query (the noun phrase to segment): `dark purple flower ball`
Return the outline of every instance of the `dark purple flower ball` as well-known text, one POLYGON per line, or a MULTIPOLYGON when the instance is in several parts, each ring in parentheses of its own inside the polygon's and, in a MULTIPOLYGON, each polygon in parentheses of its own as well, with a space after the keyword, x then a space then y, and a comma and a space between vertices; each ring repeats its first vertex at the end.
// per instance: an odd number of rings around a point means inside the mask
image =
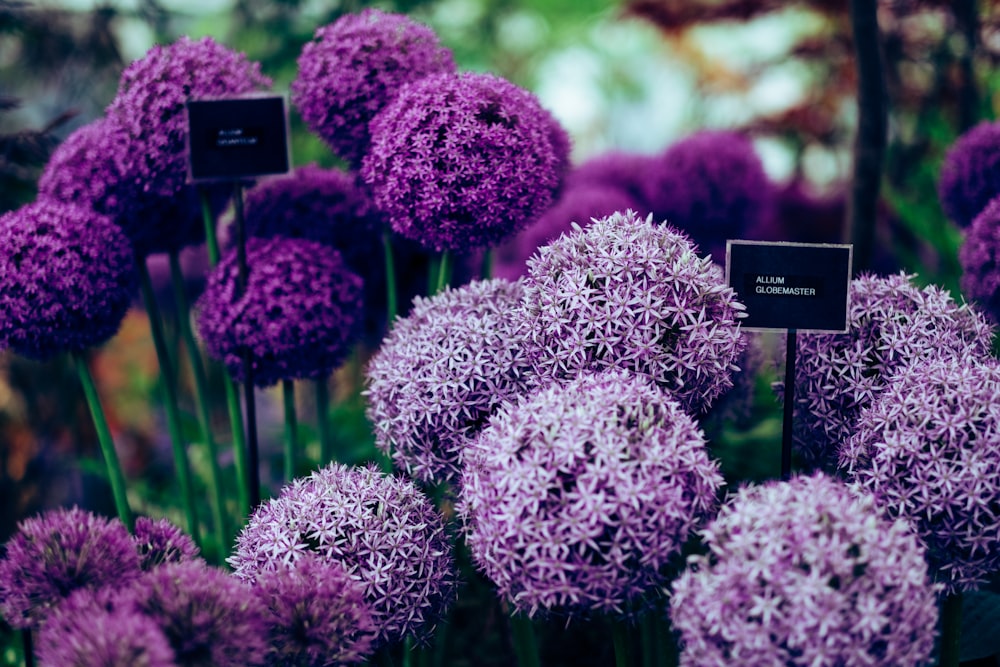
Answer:
POLYGON ((146 572, 168 563, 190 561, 199 558, 200 551, 192 538, 167 519, 154 520, 147 517, 137 517, 132 540, 139 555, 141 568, 146 572))
POLYGON ((724 264, 726 240, 745 238, 745 231, 757 227, 770 216, 774 195, 772 186, 749 138, 737 132, 703 130, 687 137, 668 147, 646 172, 643 188, 643 200, 656 219, 663 220, 687 233, 706 252, 711 252, 716 261, 724 264))
POLYGON ((1000 195, 1000 122, 983 121, 960 136, 947 152, 941 167, 938 185, 938 192, 942 207, 947 217, 960 228, 967 228, 994 196, 1000 195))
MULTIPOLYGON (((993 331, 983 316, 969 305, 956 303, 947 291, 932 285, 922 289, 911 282, 912 277, 901 273, 884 277, 868 275, 852 280, 849 291, 849 332, 841 334, 799 334, 797 341, 793 441, 802 463, 808 469, 823 468, 832 470, 837 465, 838 450, 856 428, 858 417, 890 383, 891 376, 911 362, 945 354, 968 358, 984 358, 990 354, 993 331)), ((779 395, 783 395, 783 381, 774 385, 779 395)))
POLYGON ((410 315, 397 321, 372 359, 366 371, 368 416, 374 426, 376 445, 415 478, 425 482, 456 481, 461 469, 462 451, 503 401, 513 399, 523 388, 522 374, 524 363, 522 339, 517 330, 520 320, 516 313, 522 293, 522 284, 495 279, 488 281, 477 281, 457 289, 447 289, 431 298, 417 297, 410 315))
POLYGON ((362 664, 370 657, 376 630, 369 605, 364 599, 364 587, 339 564, 308 552, 292 564, 261 573, 253 586, 254 591, 268 609, 267 622, 270 627, 267 665, 275 667, 294 665, 298 667, 334 667, 362 664))
POLYGON ((19 354, 42 361, 64 351, 78 352, 103 343, 116 333, 130 305, 137 286, 137 275, 132 248, 120 229, 109 219, 91 210, 51 200, 40 200, 0 216, 0 349, 9 347, 19 354))
POLYGON ((40 176, 38 184, 39 195, 63 202, 73 202, 81 206, 93 208, 97 213, 114 217, 120 207, 118 188, 124 172, 122 162, 127 151, 127 137, 117 124, 102 117, 78 128, 54 149, 40 176))
POLYGON ((179 667, 174 658, 174 652, 165 635, 154 620, 143 614, 136 608, 134 599, 127 592, 121 593, 117 586, 94 591, 85 589, 76 592, 52 612, 39 632, 37 643, 37 656, 40 667, 179 667))
POLYGON ((224 362, 230 374, 239 381, 243 380, 242 354, 249 350, 256 386, 269 386, 283 379, 304 378, 326 378, 347 356, 358 335, 363 310, 361 278, 349 270, 338 251, 314 241, 303 239, 275 238, 271 239, 249 239, 247 244, 248 282, 244 293, 238 297, 238 265, 236 249, 229 250, 209 276, 204 293, 196 303, 198 331, 210 355, 224 362))
POLYGON ((555 121, 532 94, 493 74, 468 73, 431 75, 407 86, 371 123, 372 150, 364 159, 361 175, 371 187, 375 204, 385 215, 396 232, 431 249, 455 251, 494 245, 529 224, 552 205, 568 161, 565 144, 553 142, 555 121))
POLYGON ((1000 323, 1000 196, 992 200, 975 218, 965 233, 965 237, 959 252, 959 258, 963 273, 961 277, 961 288, 964 295, 978 304, 994 324, 1000 323))
POLYGON ((377 632, 374 649, 409 636, 420 642, 427 642, 456 595, 456 576, 452 549, 443 519, 428 498, 409 480, 381 473, 376 467, 354 468, 332 464, 286 486, 278 497, 259 506, 238 538, 234 554, 228 560, 238 577, 251 582, 268 572, 300 562, 310 551, 345 568, 353 579, 361 583, 377 632))
POLYGON ((312 41, 305 44, 298 59, 298 75, 291 85, 292 101, 311 130, 320 136, 335 153, 357 168, 370 147, 369 123, 399 92, 404 85, 432 74, 456 71, 451 51, 442 45, 432 30, 404 15, 384 12, 377 9, 366 9, 356 14, 346 14, 333 23, 317 29, 312 41))
POLYGON ((52 510, 21 522, 16 533, 6 544, 6 554, 0 562, 0 614, 14 628, 38 628, 44 621, 48 613, 75 591, 127 584, 140 575, 140 562, 127 530, 118 519, 107 519, 77 508, 52 510))
POLYGON ((598 374, 584 374, 564 384, 555 384, 499 411, 467 451, 459 511, 466 521, 468 546, 476 564, 496 586, 501 597, 519 611, 533 615, 540 611, 575 616, 605 615, 628 616, 653 603, 667 578, 668 567, 692 532, 716 506, 716 493, 723 481, 716 464, 709 459, 702 432, 671 397, 646 379, 618 369, 598 374))
POLYGON ((982 364, 966 358, 952 357, 932 360, 916 359, 891 381, 875 402, 859 416, 854 432, 841 451, 840 465, 860 486, 874 494, 879 504, 893 517, 901 517, 913 523, 927 549, 927 558, 934 576, 945 585, 947 594, 976 589, 1000 568, 1000 367, 993 358, 982 364))
POLYGON ((708 257, 700 258, 688 238, 668 225, 654 224, 651 216, 644 219, 629 211, 608 216, 540 248, 538 254, 529 260, 529 276, 525 279, 523 307, 527 330, 528 353, 534 375, 542 382, 606 368, 623 368, 647 376, 671 393, 690 414, 702 413, 718 396, 731 387, 734 364, 746 344, 738 323, 745 309, 725 282, 722 272, 708 257))
POLYGON ((672 585, 670 617, 674 628, 680 633, 681 665, 760 665, 798 667, 821 665, 869 665, 876 667, 931 665, 938 614, 935 585, 930 582, 920 543, 907 523, 880 518, 872 495, 855 493, 840 481, 819 474, 742 489, 727 501, 716 519, 701 532, 708 553, 689 557, 687 568, 672 585))
POLYGON ((649 155, 618 150, 612 150, 590 158, 571 169, 566 177, 566 188, 589 187, 610 187, 627 192, 639 205, 635 208, 646 213, 647 206, 645 201, 644 185, 648 172, 652 170, 658 159, 656 155, 649 155))

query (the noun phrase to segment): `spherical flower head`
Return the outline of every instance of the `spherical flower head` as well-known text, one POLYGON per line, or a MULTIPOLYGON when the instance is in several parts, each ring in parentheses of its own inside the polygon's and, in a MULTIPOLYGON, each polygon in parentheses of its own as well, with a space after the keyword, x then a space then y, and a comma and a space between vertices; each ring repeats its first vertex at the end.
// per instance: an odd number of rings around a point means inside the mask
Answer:
POLYGON ((889 515, 912 521, 927 549, 927 558, 935 578, 944 584, 948 593, 977 589, 1000 565, 1000 438, 1000 366, 992 359, 981 364, 958 357, 929 360, 917 358, 899 373, 870 407, 860 414, 854 433, 841 451, 840 465, 859 486, 871 492, 889 515))
POLYGON ((77 591, 51 613, 40 631, 37 644, 38 663, 42 667, 177 667, 169 641, 154 620, 139 612, 132 597, 115 586, 94 591, 86 589, 77 591))
POLYGON ((436 34, 428 27, 400 14, 388 13, 375 9, 366 9, 356 14, 346 14, 331 24, 318 28, 312 41, 305 44, 297 61, 298 75, 291 85, 292 101, 311 130, 320 136, 335 153, 357 168, 369 147, 369 123, 399 92, 402 86, 432 74, 456 71, 452 52, 441 44, 436 34))
POLYGON ((261 573, 253 587, 254 591, 268 609, 270 647, 267 664, 276 667, 295 665, 299 667, 328 667, 362 664, 372 654, 372 642, 376 632, 370 608, 364 598, 364 587, 340 565, 307 552, 293 564, 261 573))
POLYGON ((240 294, 238 256, 235 248, 226 253, 208 278, 205 291, 196 303, 198 331, 210 356, 224 362, 231 376, 240 381, 244 380, 242 356, 249 351, 253 370, 253 381, 258 386, 268 386, 285 379, 305 378, 318 379, 327 377, 347 356, 357 336, 363 311, 361 278, 348 269, 339 252, 325 245, 304 239, 275 238, 271 239, 249 239, 246 246, 248 278, 245 290, 240 294))
MULTIPOLYGON (((982 358, 990 354, 993 331, 981 314, 966 304, 957 304, 946 291, 935 286, 921 288, 913 284, 910 276, 901 273, 883 277, 865 275, 851 281, 849 291, 848 332, 841 334, 800 334, 797 341, 793 441, 802 463, 807 469, 820 468, 831 470, 837 466, 838 450, 855 429, 858 417, 890 383, 891 376, 913 360, 923 360, 936 355, 982 358)), ((783 397, 783 383, 776 383, 775 389, 783 397)))
POLYGON ((431 298, 417 297, 408 317, 398 320, 366 368, 368 416, 374 426, 376 445, 411 476, 425 482, 454 482, 460 474, 463 450, 504 400, 513 400, 523 389, 522 372, 525 364, 517 310, 522 293, 522 284, 497 279, 474 282, 457 289, 448 289, 431 298))
POLYGON ((166 564, 147 573, 133 584, 132 592, 137 610, 152 619, 168 639, 176 657, 176 662, 187 667, 246 667, 264 665, 266 650, 266 610, 247 584, 221 570, 196 560, 166 564))
POLYGON ((292 482, 280 495, 257 508, 238 538, 235 552, 228 560, 238 577, 252 582, 264 573, 297 563, 312 552, 327 561, 339 563, 363 588, 377 632, 373 645, 375 649, 409 636, 420 642, 426 642, 456 596, 456 576, 452 550, 442 517, 411 481, 381 473, 375 466, 355 468, 334 464, 292 482))
POLYGON ((654 224, 651 216, 641 219, 632 210, 608 216, 540 248, 538 254, 528 261, 529 275, 525 280, 523 304, 532 372, 541 381, 571 377, 581 372, 620 367, 646 376, 673 394, 687 412, 699 415, 711 405, 715 398, 731 387, 735 361, 746 345, 737 322, 745 309, 725 282, 721 269, 708 257, 700 258, 688 238, 667 225, 654 224))
POLYGON ((145 572, 154 569, 167 563, 189 561, 198 559, 200 551, 194 541, 178 527, 167 519, 154 520, 147 517, 140 517, 136 519, 132 540, 140 559, 140 566, 145 572))
POLYGON ((647 208, 644 198, 644 186, 647 172, 651 171, 658 160, 658 156, 616 150, 612 150, 590 158, 571 169, 566 177, 566 188, 571 189, 579 187, 609 187, 625 191, 641 205, 634 207, 642 211, 647 208))
POLYGON ((457 75, 443 74, 428 76, 403 88, 398 95, 371 123, 372 150, 364 159, 361 174, 372 190, 373 200, 396 232, 436 251, 455 251, 495 245, 532 222, 551 205, 568 161, 565 145, 553 141, 553 119, 532 94, 495 75, 468 72, 457 75))
POLYGON ((994 325, 1000 322, 1000 196, 992 200, 975 218, 965 233, 965 237, 959 252, 959 258, 963 273, 961 277, 961 288, 964 295, 978 304, 994 325))
POLYGON ((961 135, 946 153, 939 177, 938 192, 942 207, 947 217, 960 228, 967 228, 993 197, 1000 195, 1000 156, 997 149, 1000 144, 1000 122, 983 121, 961 135))
POLYGON ((0 348, 10 348, 24 356, 43 361, 63 351, 78 352, 103 343, 116 333, 130 305, 138 282, 132 249, 122 232, 108 219, 91 210, 49 200, 40 200, 0 216, 0 331, 0 348))
POLYGON ((540 611, 571 616, 609 615, 625 617, 643 608, 666 582, 666 570, 692 532, 716 506, 716 493, 723 481, 716 464, 709 459, 702 432, 670 396, 644 378, 619 370, 580 376, 564 384, 554 384, 500 410, 467 452, 459 511, 466 522, 468 547, 476 564, 496 586, 501 597, 519 611, 532 615, 540 611))
POLYGON ((54 149, 39 178, 38 189, 40 197, 48 197, 58 201, 76 203, 83 207, 89 207, 103 215, 113 216, 119 209, 117 186, 122 177, 125 141, 125 136, 120 127, 114 122, 102 117, 78 128, 54 149))
POLYGON ((77 508, 52 510, 19 523, 18 532, 6 543, 6 554, 0 562, 0 613, 11 626, 17 628, 38 628, 51 610, 77 590, 98 588, 126 583, 140 574, 139 559, 132 545, 128 531, 118 519, 110 520, 77 508))

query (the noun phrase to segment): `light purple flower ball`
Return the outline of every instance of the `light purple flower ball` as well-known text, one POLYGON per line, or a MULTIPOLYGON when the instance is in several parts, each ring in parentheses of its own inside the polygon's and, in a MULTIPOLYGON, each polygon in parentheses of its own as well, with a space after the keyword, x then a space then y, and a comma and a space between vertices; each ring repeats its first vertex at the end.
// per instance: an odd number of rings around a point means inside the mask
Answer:
POLYGON ((540 248, 538 254, 529 260, 523 302, 529 358, 533 373, 542 382, 606 368, 623 368, 646 376, 673 394, 687 412, 702 414, 720 394, 731 388, 734 364, 746 344, 738 323, 745 309, 725 282, 721 269, 707 257, 701 258, 686 236, 667 225, 658 225, 629 211, 608 216, 540 248))
POLYGON ((312 41, 305 44, 298 59, 298 75, 291 85, 292 101, 311 130, 320 136, 336 154, 357 168, 370 147, 369 123, 399 92, 404 85, 432 74, 456 71, 451 51, 442 45, 432 30, 404 15, 384 12, 377 9, 366 9, 356 14, 346 14, 333 23, 317 29, 312 41))
POLYGON ((334 463, 286 486, 278 497, 259 506, 238 538, 235 551, 228 561, 239 578, 252 583, 264 573, 297 563, 311 552, 346 569, 351 577, 362 584, 377 632, 374 649, 410 636, 420 643, 427 642, 455 597, 457 584, 453 555, 443 518, 411 481, 381 473, 376 467, 352 468, 334 463))
POLYGON ((994 325, 1000 322, 1000 197, 996 197, 977 215, 965 232, 965 236, 959 252, 959 258, 963 273, 961 277, 961 288, 964 295, 978 304, 994 325))
POLYGON ((75 591, 127 584, 141 573, 139 559, 126 528, 118 519, 107 519, 77 508, 52 510, 21 522, 16 533, 6 544, 6 553, 0 564, 0 613, 13 628, 38 628, 45 620, 50 611, 75 591))
POLYGON ((348 355, 359 334, 363 311, 361 278, 349 270, 339 252, 325 245, 303 238, 248 239, 247 246, 248 280, 245 291, 240 295, 238 282, 239 270, 236 248, 227 252, 208 278, 204 293, 196 303, 198 331, 210 356, 224 362, 231 376, 240 382, 244 378, 242 358, 245 351, 250 351, 254 384, 266 387, 284 379, 305 378, 326 378, 348 355))
POLYGON ((515 404, 504 406, 467 450, 459 509, 467 528, 467 542, 476 566, 494 583, 500 596, 516 610, 531 615, 541 612, 581 617, 604 615, 627 617, 654 603, 661 587, 666 584, 668 567, 695 528, 715 509, 717 491, 723 482, 716 463, 709 459, 702 432, 676 401, 646 379, 617 369, 598 374, 585 374, 563 384, 553 384, 515 404))
POLYGON ((373 143, 360 172, 371 188, 376 207, 385 214, 394 231, 431 249, 456 251, 494 245, 531 223, 553 203, 568 161, 566 142, 552 139, 559 134, 552 128, 558 125, 532 94, 495 75, 468 72, 460 74, 437 74, 409 84, 369 125, 373 143))
POLYGON ((670 617, 682 645, 681 665, 702 667, 710 665, 751 665, 767 667, 826 665, 917 666, 931 664, 938 613, 936 587, 929 578, 922 548, 908 523, 881 518, 872 495, 855 493, 843 483, 821 474, 742 489, 727 501, 717 517, 701 532, 708 552, 689 557, 687 568, 672 585, 670 617))
POLYGON ((1000 193, 1000 122, 983 121, 961 135, 947 151, 939 174, 938 193, 942 207, 947 217, 960 228, 968 227, 989 202, 1000 193))
POLYGON ((0 314, 0 349, 9 347, 19 354, 42 361, 64 351, 78 352, 103 343, 116 333, 130 305, 137 286, 137 279, 132 248, 120 229, 107 218, 91 210, 51 200, 40 200, 0 216, 0 314))
POLYGON ((140 566, 146 572, 168 563, 189 561, 198 559, 200 550, 191 537, 186 534, 178 527, 167 519, 154 520, 148 517, 137 517, 132 539, 140 559, 140 566))
POLYGON ((859 486, 871 492, 889 515, 912 521, 927 549, 927 558, 935 578, 945 585, 947 594, 976 589, 1000 568, 1000 367, 993 358, 981 364, 958 356, 932 360, 917 359, 895 376, 875 402, 859 416, 853 435, 841 450, 840 465, 859 486))
POLYGON ((431 298, 417 297, 410 315, 397 321, 370 362, 366 371, 368 416, 374 427, 376 445, 415 478, 425 482, 449 482, 457 480, 461 469, 462 453, 469 439, 475 436, 502 402, 514 399, 523 388, 524 359, 517 310, 522 293, 522 284, 495 279, 474 282, 457 289, 448 289, 431 298))

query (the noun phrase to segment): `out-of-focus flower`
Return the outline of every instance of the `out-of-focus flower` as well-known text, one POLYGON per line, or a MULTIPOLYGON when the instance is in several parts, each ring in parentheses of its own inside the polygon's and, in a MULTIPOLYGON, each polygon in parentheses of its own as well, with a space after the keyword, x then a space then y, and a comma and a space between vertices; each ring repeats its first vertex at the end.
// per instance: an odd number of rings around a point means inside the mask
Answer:
POLYGON ((554 384, 515 404, 502 407, 467 451, 459 509, 468 527, 467 542, 476 565, 496 584, 499 594, 516 609, 532 616, 539 611, 579 616, 602 614, 627 617, 650 603, 667 580, 667 568, 689 536, 716 506, 716 493, 723 481, 716 464, 708 458, 702 431, 671 397, 646 379, 617 369, 598 374, 584 374, 564 384, 554 384))
POLYGON ((672 586, 670 617, 683 645, 681 665, 756 665, 777 667, 819 665, 868 665, 884 667, 931 665, 937 615, 936 587, 929 578, 922 548, 908 523, 880 518, 872 495, 855 493, 843 483, 821 474, 741 489, 702 532, 707 553, 690 557, 687 568, 672 586))
POLYGON ((147 517, 137 517, 132 540, 139 555, 141 568, 146 572, 167 563, 195 560, 199 557, 199 549, 192 539, 179 528, 167 519, 154 520, 147 517))
POLYGON ((566 189, 574 189, 579 187, 612 188, 626 192, 639 204, 635 209, 644 215, 649 213, 644 193, 644 185, 648 172, 654 168, 657 161, 657 156, 613 150, 592 157, 571 169, 566 177, 566 189))
POLYGON ((995 325, 1000 321, 1000 197, 996 197, 975 217, 967 231, 958 255, 963 272, 961 279, 961 288, 964 295, 981 306, 984 312, 995 325))
POLYGON ((968 227, 989 202, 1000 193, 1000 122, 983 121, 960 136, 947 152, 941 167, 938 186, 938 192, 942 207, 948 218, 961 228, 968 227))

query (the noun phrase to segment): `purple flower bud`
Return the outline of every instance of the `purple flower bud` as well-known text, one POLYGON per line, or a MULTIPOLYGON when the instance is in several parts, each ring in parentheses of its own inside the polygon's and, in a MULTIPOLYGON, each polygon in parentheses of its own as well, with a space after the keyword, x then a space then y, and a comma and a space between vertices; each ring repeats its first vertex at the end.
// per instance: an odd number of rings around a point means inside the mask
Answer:
POLYGON ((199 549, 192 539, 179 528, 167 519, 154 520, 147 517, 137 517, 132 540, 139 556, 142 570, 148 571, 168 563, 190 561, 199 558, 199 549))

